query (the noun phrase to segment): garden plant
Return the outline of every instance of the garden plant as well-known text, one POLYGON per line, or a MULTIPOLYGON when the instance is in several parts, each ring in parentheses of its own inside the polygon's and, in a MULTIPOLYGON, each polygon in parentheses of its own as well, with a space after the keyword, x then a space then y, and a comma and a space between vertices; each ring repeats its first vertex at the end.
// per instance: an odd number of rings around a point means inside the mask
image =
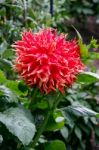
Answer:
POLYGON ((49 2, 46 0, 17 0, 2 0, 0 3, 0 150, 74 150, 98 150, 99 146, 99 72, 95 65, 94 61, 99 59, 99 52, 98 54, 99 45, 96 39, 92 37, 87 44, 84 41, 78 30, 78 25, 77 28, 72 25, 68 28, 65 23, 72 17, 74 17, 78 20, 82 19, 82 23, 86 19, 88 15, 92 15, 97 14, 98 19, 98 0, 88 1, 71 1, 65 0, 60 2, 58 1, 54 1, 52 14, 50 14, 49 2), (75 36, 71 34, 70 27, 75 32, 75 36), (97 5, 96 9, 93 7, 97 5), (74 14, 75 10, 77 14, 74 14))

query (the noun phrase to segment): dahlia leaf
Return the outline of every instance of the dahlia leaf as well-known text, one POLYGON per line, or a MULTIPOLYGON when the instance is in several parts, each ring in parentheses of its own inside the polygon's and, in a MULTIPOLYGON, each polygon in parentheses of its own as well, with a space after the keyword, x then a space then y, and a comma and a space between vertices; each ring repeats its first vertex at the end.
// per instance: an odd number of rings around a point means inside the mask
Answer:
POLYGON ((81 83, 86 83, 84 84, 88 83, 89 84, 99 81, 99 75, 95 73, 89 72, 85 72, 81 73, 78 77, 78 80, 77 81, 81 83))
POLYGON ((14 50, 10 49, 7 48, 4 52, 2 56, 2 57, 8 59, 6 60, 10 59, 10 61, 13 57, 14 52, 12 51, 14 50))
POLYGON ((97 40, 92 37, 92 38, 89 45, 87 46, 90 48, 95 48, 95 49, 99 48, 99 43, 98 45, 97 40))
POLYGON ((18 102, 18 98, 16 94, 15 94, 8 88, 3 85, 0 85, 0 101, 8 103, 11 103, 16 102, 14 103, 18 102))
POLYGON ((68 113, 73 114, 79 117, 83 117, 88 116, 89 117, 96 116, 97 117, 99 113, 96 112, 84 106, 80 105, 71 105, 73 106, 69 106, 67 107, 62 109, 63 111, 64 116, 65 114, 65 112, 70 112, 68 113))
POLYGON ((20 89, 19 88, 20 82, 16 81, 12 81, 8 80, 7 81, 5 84, 9 89, 19 96, 24 95, 28 94, 27 93, 27 90, 26 90, 24 85, 24 92, 20 89))
POLYGON ((72 25, 72 26, 76 32, 78 37, 78 39, 82 41, 82 37, 78 30, 72 25))
POLYGON ((99 59, 99 53, 95 52, 89 52, 89 56, 91 60, 94 60, 99 59))
POLYGON ((7 48, 8 44, 4 39, 4 43, 3 41, 0 45, 0 55, 2 55, 7 48))
POLYGON ((63 150, 66 150, 66 147, 63 141, 59 140, 54 140, 56 141, 46 143, 45 146, 44 150, 61 150, 59 149, 63 150))
POLYGON ((77 29, 73 26, 73 27, 75 30, 77 34, 78 38, 78 43, 80 47, 80 52, 82 57, 87 57, 88 55, 88 49, 87 45, 83 43, 83 40, 80 34, 77 29))
POLYGON ((1 84, 5 83, 7 79, 6 78, 3 72, 3 71, 0 70, 0 84, 1 84))
POLYGON ((99 119, 99 113, 95 115, 97 116, 95 117, 98 117, 99 119))
POLYGON ((8 70, 8 71, 12 69, 12 62, 6 59, 0 59, 0 67, 6 70, 8 70))
POLYGON ((0 70, 0 84, 2 84, 6 86, 6 88, 10 88, 8 89, 10 90, 17 95, 20 95, 18 96, 25 94, 23 95, 27 94, 27 88, 24 84, 23 85, 21 81, 19 82, 20 81, 15 81, 6 79, 6 78, 3 71, 0 70), (23 86, 23 91, 22 89, 23 86))
POLYGON ((86 57, 88 57, 88 48, 86 44, 85 44, 80 40, 77 42, 79 43, 81 56, 85 58, 86 57))
POLYGON ((60 131, 61 134, 64 139, 67 140, 67 139, 69 135, 69 131, 67 127, 63 127, 60 131))
POLYGON ((40 109, 47 109, 48 107, 48 105, 47 101, 43 100, 39 102, 37 102, 36 107, 40 109))
POLYGON ((27 145, 31 142, 33 137, 34 137, 35 131, 36 131, 35 126, 33 122, 33 120, 31 114, 28 110, 24 110, 23 108, 14 108, 12 107, 10 108, 5 111, 0 113, 0 122, 4 124, 9 131, 10 132, 18 138, 23 144, 23 145, 27 145))
POLYGON ((79 127, 76 126, 74 132, 75 130, 75 133, 79 140, 83 139, 82 138, 82 133, 79 127))
POLYGON ((61 111, 59 110, 58 110, 54 112, 50 117, 47 125, 45 130, 48 131, 58 130, 63 128, 65 123, 64 121, 64 117, 61 111))

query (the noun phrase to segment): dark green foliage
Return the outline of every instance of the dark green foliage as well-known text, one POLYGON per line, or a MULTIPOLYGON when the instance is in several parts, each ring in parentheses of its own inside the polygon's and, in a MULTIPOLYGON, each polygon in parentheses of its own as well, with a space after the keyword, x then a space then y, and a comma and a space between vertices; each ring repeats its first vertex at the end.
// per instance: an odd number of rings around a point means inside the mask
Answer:
POLYGON ((10 108, 5 111, 1 113, 0 114, 0 122, 4 124, 9 131, 10 132, 14 135, 19 138, 19 139, 23 144, 24 145, 28 145, 31 141, 35 133, 35 129, 36 131, 34 124, 33 125, 33 120, 31 115, 30 112, 18 107, 16 108, 10 107, 12 108, 10 108))
POLYGON ((66 150, 65 144, 61 141, 60 140, 56 140, 52 142, 46 144, 44 150, 57 150, 55 149, 60 150, 61 149, 62 150, 66 150))

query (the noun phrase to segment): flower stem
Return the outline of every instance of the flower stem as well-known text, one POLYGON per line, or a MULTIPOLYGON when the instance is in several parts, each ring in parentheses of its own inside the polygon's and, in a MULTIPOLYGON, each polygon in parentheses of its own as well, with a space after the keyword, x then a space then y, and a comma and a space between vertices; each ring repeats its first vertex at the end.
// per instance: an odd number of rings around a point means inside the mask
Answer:
POLYGON ((40 136, 44 130, 50 116, 51 112, 49 111, 48 111, 42 123, 40 128, 39 129, 35 138, 34 139, 32 145, 31 143, 32 148, 34 148, 40 137, 40 136))
POLYGON ((31 110, 33 106, 33 103, 34 105, 36 100, 36 96, 38 89, 36 87, 33 91, 33 93, 32 97, 29 107, 30 111, 31 110))
POLYGON ((54 110, 55 110, 61 99, 60 98, 60 94, 58 94, 57 99, 56 98, 52 108, 50 110, 49 108, 42 123, 39 129, 38 130, 38 131, 32 143, 31 144, 31 145, 33 149, 36 145, 36 144, 38 141, 46 126, 48 122, 49 118, 51 114, 51 112, 52 114, 54 110))
POLYGON ((57 96, 53 105, 52 111, 53 110, 54 111, 60 102, 61 100, 61 95, 62 94, 58 93, 58 96, 57 96))

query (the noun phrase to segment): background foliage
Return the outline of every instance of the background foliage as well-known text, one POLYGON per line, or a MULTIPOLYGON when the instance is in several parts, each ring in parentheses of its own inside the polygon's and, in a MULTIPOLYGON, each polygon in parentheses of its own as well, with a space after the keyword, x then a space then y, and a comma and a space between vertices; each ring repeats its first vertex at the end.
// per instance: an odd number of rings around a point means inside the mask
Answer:
MULTIPOLYGON (((50 10, 50 4, 48 0, 1 0, 0 3, 0 102, 0 150, 33 150, 30 143, 41 123, 48 107, 47 101, 49 100, 50 108, 56 96, 55 94, 49 95, 45 98, 37 91, 33 108, 33 113, 27 109, 30 108, 30 103, 29 99, 33 98, 34 89, 30 89, 25 85, 23 81, 19 81, 17 75, 12 68, 12 61, 14 58, 14 52, 11 46, 15 40, 20 39, 21 34, 26 28, 35 31, 42 27, 46 27, 51 26, 58 29, 60 33, 70 31, 71 34, 74 29, 70 27, 71 23, 75 25, 75 22, 81 22, 82 25, 87 24, 87 18, 91 16, 96 16, 96 22, 99 22, 99 0, 68 0, 54 1, 54 8, 53 17, 51 17, 50 10)), ((87 66, 87 71, 92 71, 95 73, 89 73, 81 74, 78 78, 77 82, 71 88, 66 91, 65 95, 60 97, 61 98, 61 102, 56 110, 50 118, 45 130, 44 134, 40 137, 38 145, 36 147, 37 150, 41 149, 48 150, 57 150, 61 148, 63 150, 67 149, 68 150, 95 150, 99 148, 99 119, 96 117, 99 112, 99 78, 98 71, 94 64, 94 60, 99 58, 99 54, 96 52, 92 52, 86 53, 87 49, 92 50, 99 47, 96 40, 92 39, 90 43, 87 46, 80 42, 81 49, 85 51, 81 53, 84 55, 83 59, 87 66)), ((74 34, 69 36, 74 38, 74 34)), ((79 25, 76 24, 78 29, 79 25)))

